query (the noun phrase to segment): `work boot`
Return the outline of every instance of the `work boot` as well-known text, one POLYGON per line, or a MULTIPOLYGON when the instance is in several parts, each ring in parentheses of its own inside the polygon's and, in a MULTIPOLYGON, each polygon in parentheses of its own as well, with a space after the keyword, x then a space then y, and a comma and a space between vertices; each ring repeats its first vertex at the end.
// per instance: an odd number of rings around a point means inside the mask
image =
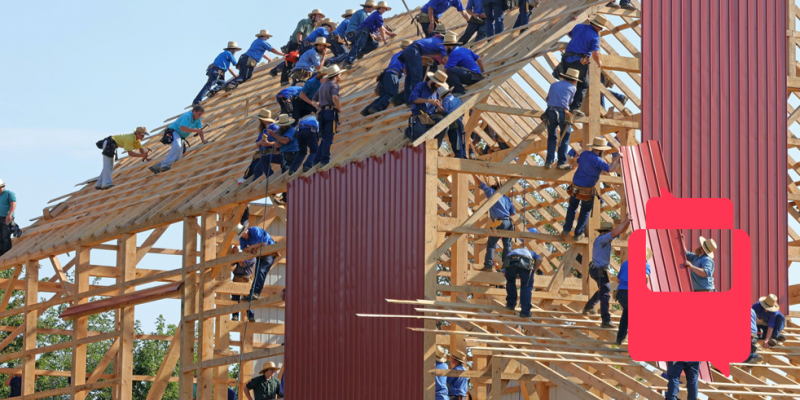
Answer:
POLYGON ((170 170, 171 168, 171 166, 163 166, 160 168, 160 172, 165 172, 170 170))
POLYGON ((532 317, 532 313, 530 312, 520 312, 519 317, 522 318, 530 318, 532 317))
POLYGON ((575 238, 576 241, 579 241, 585 238, 586 237, 584 233, 583 233, 576 235, 575 238))
POLYGON ((629 3, 629 4, 624 5, 620 6, 620 8, 628 10, 637 10, 636 7, 629 3))
POLYGON ((112 188, 116 185, 112 184, 110 185, 104 186, 103 185, 102 190, 107 190, 112 188))
POLYGON ((624 95, 623 94, 623 98, 621 102, 623 106, 627 103, 628 99, 629 99, 628 96, 624 95))
POLYGON ((775 338, 770 338, 768 341, 769 346, 772 347, 777 346, 777 342, 775 338))
POLYGON ((605 322, 601 323, 600 327, 604 329, 608 329, 615 328, 615 327, 616 326, 609 322, 605 322))
POLYGON ((373 107, 369 107, 368 110, 368 114, 370 115, 375 114, 381 111, 373 107))
POLYGON ((275 69, 273 69, 269 71, 269 74, 274 77, 278 76, 278 71, 275 69))
POLYGON ((95 186, 95 189, 98 190, 102 190, 104 189, 100 186, 95 186))
POLYGON ((290 83, 290 81, 286 80, 281 80, 280 82, 280 86, 288 86, 290 83))
POLYGON ((562 236, 569 236, 571 232, 571 230, 567 229, 563 229, 561 235, 562 236))
POLYGON ((549 169, 551 168, 553 163, 551 162, 547 162, 544 164, 544 168, 549 169))
POLYGON ((239 321, 239 315, 234 315, 232 316, 231 317, 231 321, 239 321))
POLYGON ((573 168, 568 164, 564 163, 557 166, 558 169, 561 170, 570 170, 573 168))
POLYGON ((149 170, 155 174, 157 174, 161 172, 161 171, 158 167, 154 165, 154 166, 149 167, 149 170))
POLYGON ((571 112, 574 116, 579 117, 585 117, 586 115, 585 113, 578 109, 574 109, 576 110, 571 110, 571 112))
POLYGON ((348 70, 353 68, 354 66, 353 64, 348 62, 344 62, 341 69, 348 70))
POLYGON ((745 361, 745 363, 750 364, 759 364, 763 362, 763 356, 762 356, 758 354, 754 354, 745 361))
POLYGON ((779 334, 777 338, 776 338, 778 342, 785 342, 786 340, 786 338, 783 334, 779 334))
POLYGON ((259 295, 257 294, 249 294, 245 296, 244 295, 241 299, 241 302, 248 301, 246 302, 257 300, 259 299, 259 295))
POLYGON ((596 315, 597 313, 593 308, 589 309, 585 308, 582 310, 582 314, 585 315, 596 315))
POLYGON ((620 7, 616 2, 616 0, 612 1, 607 4, 606 3, 606 7, 615 8, 620 8, 620 7))
POLYGON ((507 304, 505 307, 506 309, 511 311, 515 311, 515 306, 512 306, 507 304))
POLYGON ((303 167, 303 173, 306 173, 312 169, 309 167, 303 167))
POLYGON ((368 108, 364 108, 366 109, 362 109, 360 113, 362 116, 366 117, 370 115, 368 108))
POLYGON ((256 320, 254 316, 250 316, 249 318, 248 316, 248 322, 256 322, 256 320))

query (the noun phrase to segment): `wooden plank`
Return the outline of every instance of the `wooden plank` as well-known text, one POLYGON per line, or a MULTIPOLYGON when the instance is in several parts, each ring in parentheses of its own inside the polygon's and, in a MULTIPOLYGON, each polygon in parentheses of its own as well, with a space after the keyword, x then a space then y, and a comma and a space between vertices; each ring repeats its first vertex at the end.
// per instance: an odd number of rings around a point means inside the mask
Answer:
POLYGON ((69 308, 62 313, 60 317, 66 320, 71 320, 81 316, 96 314, 155 301, 166 298, 173 298, 179 296, 180 288, 183 282, 176 282, 138 291, 132 291, 116 297, 112 297, 69 308))
MULTIPOLYGON (((437 251, 438 234, 435 223, 438 213, 437 190, 439 181, 438 174, 438 147, 435 140, 429 140, 425 145, 426 158, 425 171, 425 217, 424 246, 425 254, 424 277, 424 295, 427 300, 435 300, 437 295, 435 284, 438 279, 436 275, 438 261, 437 251)), ((423 338, 422 358, 420 361, 427 366, 435 365, 436 334, 425 332, 423 338)), ((433 376, 429 374, 423 374, 423 400, 435 400, 435 381, 433 376)), ((436 322, 429 320, 424 322, 424 329, 436 329, 436 322)))
MULTIPOLYGON (((25 327, 23 334, 22 389, 22 396, 31 395, 35 392, 35 363, 36 359, 35 354, 28 354, 37 348, 37 325, 38 311, 25 312, 23 324, 25 327)), ((26 275, 25 304, 34 304, 38 302, 39 261, 29 261, 26 265, 26 275)))
MULTIPOLYGON (((213 212, 207 212, 201 216, 201 260, 205 262, 217 258, 217 241, 216 237, 217 225, 217 214, 213 212)), ((199 354, 197 359, 200 363, 214 358, 214 319, 205 319, 201 317, 199 322, 198 343, 199 354)), ((219 266, 216 271, 200 271, 199 298, 200 314, 215 309, 213 283, 214 277, 219 274, 219 266)), ((213 387, 213 376, 215 371, 208 369, 197 375, 197 400, 211 400, 213 387)))
MULTIPOLYGON (((146 290, 136 292, 135 287, 129 286, 127 282, 136 278, 136 266, 138 262, 137 234, 126 234, 118 241, 119 249, 117 253, 118 265, 121 270, 121 288, 116 298, 117 304, 124 304, 118 308, 118 313, 121 332, 120 337, 120 347, 117 357, 117 365, 119 369, 120 383, 118 387, 118 400, 131 400, 133 388, 132 378, 133 374, 134 326, 135 321, 134 310, 134 304, 142 304, 138 301, 119 301, 125 299, 132 299, 135 294, 142 295, 146 290)), ((173 283, 172 291, 176 292, 182 283, 173 283)), ((166 288, 159 291, 153 291, 153 293, 166 293, 166 288)), ((142 256, 147 253, 146 249, 142 251, 142 256)), ((160 294, 153 297, 160 298, 160 294)))
POLYGON ((181 357, 180 370, 179 397, 185 399, 193 398, 193 389, 194 377, 189 368, 197 366, 194 362, 195 325, 194 321, 187 321, 182 317, 197 312, 196 290, 197 282, 197 274, 194 270, 190 271, 187 267, 194 265, 197 261, 197 233, 191 226, 191 222, 196 217, 185 217, 183 231, 183 267, 182 272, 183 280, 181 320, 180 351, 181 357))
POLYGON ((624 57, 615 55, 601 54, 600 57, 604 70, 609 70, 625 72, 641 73, 641 59, 639 58, 624 57))
POLYGON ((0 302, 0 312, 6 310, 13 292, 14 284, 19 277, 23 268, 22 264, 15 267, 15 268, 11 278, 7 283, 5 289, 2 299, 0 302))
MULTIPOLYGON (((81 298, 80 294, 89 290, 89 275, 87 271, 90 265, 90 256, 91 248, 81 246, 76 249, 75 262, 75 281, 73 297, 73 305, 78 306, 88 303, 89 298, 81 298)), ((72 349, 72 378, 71 376, 72 387, 71 394, 73 399, 84 400, 88 394, 83 391, 77 391, 75 388, 86 383, 86 367, 87 345, 83 344, 73 344, 72 349)), ((79 316, 73 322, 73 341, 81 340, 88 336, 88 316, 79 316)))

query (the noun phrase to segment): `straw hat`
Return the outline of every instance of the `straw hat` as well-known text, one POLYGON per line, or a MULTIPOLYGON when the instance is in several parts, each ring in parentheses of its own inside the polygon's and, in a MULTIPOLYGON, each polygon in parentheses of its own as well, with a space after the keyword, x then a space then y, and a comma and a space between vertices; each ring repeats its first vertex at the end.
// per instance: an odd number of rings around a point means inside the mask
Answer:
POLYGON ((594 18, 589 20, 590 23, 601 28, 605 28, 608 21, 607 20, 604 16, 597 14, 594 18))
POLYGON ((272 118, 271 113, 271 111, 267 109, 264 109, 260 110, 257 117, 260 121, 273 123, 277 122, 272 118))
POLYGON ((452 92, 452 88, 450 87, 446 87, 448 88, 442 87, 438 87, 437 91, 440 98, 441 99, 442 99, 452 92))
POLYGON ((437 345, 436 350, 436 361, 441 362, 446 362, 447 360, 446 355, 447 357, 447 352, 445 347, 441 345, 437 345))
POLYGON ((256 37, 267 36, 267 38, 269 38, 273 36, 273 35, 270 34, 268 30, 264 30, 262 29, 259 33, 255 35, 256 37))
POLYGON ((223 50, 242 50, 238 45, 236 41, 229 41, 227 47, 223 50))
POLYGON ((353 15, 356 11, 355 9, 347 9, 343 15, 342 14, 342 18, 347 18, 353 15))
POLYGON ((320 21, 319 25, 320 27, 326 25, 330 26, 333 29, 335 29, 337 25, 334 21, 329 18, 326 18, 321 21, 320 21))
POLYGON ((331 46, 330 45, 324 37, 320 36, 318 36, 315 41, 311 45, 314 47, 318 45, 324 45, 327 47, 331 46))
POLYGON ((700 235, 699 239, 701 246, 703 250, 709 257, 713 259, 714 258, 714 254, 713 253, 717 250, 717 246, 715 241, 711 238, 707 239, 701 236, 700 235))
POLYGON ((458 42, 458 38, 455 32, 447 32, 444 37, 443 45, 459 45, 462 43, 458 42))
POLYGON ((450 357, 461 363, 462 363, 466 362, 467 356, 463 351, 459 350, 456 350, 450 353, 450 357))
POLYGON ((445 35, 447 32, 447 30, 444 24, 437 24, 434 30, 434 33, 439 33, 437 34, 445 35))
POLYGON ((765 311, 773 312, 778 311, 780 307, 778 303, 778 299, 776 295, 772 294, 767 295, 769 296, 761 297, 759 298, 759 302, 765 311))
POLYGON ((374 0, 366 0, 364 4, 360 4, 360 6, 365 7, 375 7, 376 3, 374 0))
POLYGON ((273 370, 277 370, 279 369, 275 363, 273 362, 267 362, 267 364, 266 362, 261 370, 260 369, 259 375, 261 375, 265 373, 267 371, 273 369, 273 370))
POLYGON ((313 15, 318 14, 325 18, 325 16, 320 9, 315 9, 310 13, 309 12, 308 16, 310 19, 313 15))
POLYGON ((445 88, 449 88, 449 86, 446 82, 448 78, 447 74, 442 71, 437 71, 434 73, 432 72, 428 72, 427 75, 428 78, 438 85, 443 87, 445 88))
POLYGON ((389 4, 385 1, 379 1, 375 7, 376 8, 384 8, 387 10, 385 11, 390 11, 392 8, 387 5, 389 4))
POLYGON ((400 47, 402 49, 404 49, 409 46, 413 43, 413 41, 409 39, 406 39, 401 42, 400 47))
POLYGON ((595 137, 591 146, 592 150, 610 150, 611 148, 608 144, 607 140, 601 137, 595 137))
POLYGON ((338 75, 342 72, 337 64, 334 64, 329 67, 326 70, 327 75, 325 77, 329 79, 334 77, 338 75))
POLYGON ((602 221, 597 231, 609 231, 613 230, 614 226, 613 223, 602 221))
POLYGON ((278 121, 277 122, 278 126, 288 126, 292 125, 295 121, 292 117, 291 119, 288 114, 281 114, 278 121))
POLYGON ((234 228, 234 232, 236 236, 236 239, 238 239, 242 236, 246 229, 246 227, 241 224, 236 224, 238 225, 234 228))
POLYGON ((134 132, 135 134, 139 134, 148 135, 147 129, 144 127, 137 127, 134 132))
POLYGON ((582 81, 579 79, 580 73, 577 69, 569 68, 566 72, 561 74, 562 77, 564 77, 578 81, 582 81))
POLYGON ((646 261, 649 261, 653 256, 653 251, 649 248, 647 248, 646 251, 646 261))
POLYGON ((2 179, 0 179, 0 188, 3 187, 5 187, 6 186, 4 182, 3 183, 2 179))

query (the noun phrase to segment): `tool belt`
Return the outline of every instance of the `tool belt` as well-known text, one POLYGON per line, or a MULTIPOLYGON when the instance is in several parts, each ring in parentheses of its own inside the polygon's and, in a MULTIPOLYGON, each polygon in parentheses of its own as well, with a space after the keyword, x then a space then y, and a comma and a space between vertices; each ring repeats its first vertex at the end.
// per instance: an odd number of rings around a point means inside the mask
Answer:
POLYGON ((328 38, 328 42, 333 42, 337 43, 344 44, 344 40, 341 36, 337 35, 339 34, 331 33, 328 38))
POLYGON ((424 124, 425 125, 435 125, 436 121, 430 116, 427 114, 423 113, 417 116, 420 123, 424 124))
POLYGON ((300 69, 296 69, 292 71, 292 76, 295 80, 300 81, 305 81, 311 76, 311 72, 304 70, 300 69))
POLYGON ((240 69, 244 66, 248 67, 253 68, 257 65, 258 61, 246 55, 242 55, 239 60, 238 65, 237 63, 237 68, 240 69))
POLYGON ((465 400, 468 398, 465 396, 449 396, 449 399, 452 400, 465 400))
POLYGON ((208 76, 215 76, 219 77, 224 75, 225 71, 221 69, 212 63, 207 67, 206 74, 208 76))
POLYGON ((232 281, 236 283, 249 283, 251 282, 251 278, 250 276, 240 275, 234 275, 232 281))
POLYGON ((582 201, 591 201, 596 194, 596 189, 593 187, 581 187, 571 184, 567 189, 567 193, 572 197, 574 197, 582 201))
POLYGON ((113 158, 116 162, 117 158, 116 150, 118 146, 115 140, 110 136, 95 143, 97 147, 102 150, 102 155, 106 157, 113 158))
MULTIPOLYGON (((426 13, 420 13, 415 16, 415 20, 421 24, 429 24, 431 21, 429 15, 426 13)), ((438 23, 438 19, 434 17, 434 23, 438 23)))
POLYGON ((162 144, 169 145, 174 141, 174 135, 173 137, 174 130, 170 128, 166 128, 164 132, 160 141, 162 144))
POLYGON ((280 154, 280 151, 274 147, 270 147, 262 150, 257 150, 255 153, 255 157, 253 158, 259 158, 263 155, 276 154, 280 154))
POLYGON ((474 16, 470 16, 470 18, 468 21, 468 23, 481 25, 485 24, 485 20, 479 17, 474 16))

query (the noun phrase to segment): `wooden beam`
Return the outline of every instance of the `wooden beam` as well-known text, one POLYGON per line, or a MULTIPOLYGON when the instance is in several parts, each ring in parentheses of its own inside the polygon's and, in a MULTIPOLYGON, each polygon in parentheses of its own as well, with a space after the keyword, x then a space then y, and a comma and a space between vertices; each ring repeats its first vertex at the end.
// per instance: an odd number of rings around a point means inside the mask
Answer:
MULTIPOLYGON (((35 365, 36 359, 35 354, 28 354, 37 348, 37 327, 38 311, 34 311, 26 312, 24 316, 23 348, 22 353, 23 357, 22 388, 22 396, 35 394, 35 365)), ((30 305, 38 302, 39 261, 29 261, 26 265, 26 277, 25 304, 30 305)))
MULTIPOLYGON (((134 326, 135 321, 134 310, 134 305, 126 302, 118 310, 121 331, 120 338, 120 348, 118 354, 117 361, 120 371, 120 383, 118 387, 118 400, 131 400, 132 396, 133 384, 132 378, 133 374, 134 326)), ((119 295, 123 296, 135 292, 135 287, 129 286, 127 282, 136 278, 136 268, 139 258, 137 252, 137 234, 126 234, 118 241, 120 249, 117 253, 118 265, 121 270, 121 287, 119 295)), ((146 249, 141 254, 147 254, 146 249)))
POLYGON ((117 337, 109 348, 104 356, 97 365, 94 370, 88 378, 86 378, 86 383, 89 384, 97 382, 104 373, 109 364, 115 359, 119 351, 120 345, 120 339, 117 337))
POLYGON ((196 225, 196 217, 185 217, 183 227, 183 267, 182 272, 183 280, 181 320, 180 351, 181 356, 180 371, 179 397, 183 399, 193 398, 193 390, 194 376, 189 368, 195 369, 194 357, 195 325, 194 321, 186 321, 183 317, 197 312, 197 299, 196 295, 197 279, 197 272, 186 267, 194 266, 197 261, 197 233, 192 224, 196 225))
MULTIPOLYGON (((75 262, 75 281, 73 297, 73 305, 78 306, 88 303, 89 298, 82 298, 80 294, 89 290, 89 275, 87 271, 90 265, 90 256, 91 248, 81 246, 76 249, 75 262)), ((72 348, 72 375, 71 379, 72 387, 71 393, 72 399, 80 400, 84 400, 88 394, 84 391, 77 391, 76 387, 80 386, 86 383, 86 367, 87 345, 74 342, 72 348)), ((79 316, 73 322, 73 341, 78 341, 88 336, 88 316, 79 316)))
MULTIPOLYGON (((564 183, 571 183, 575 171, 571 170, 547 169, 541 166, 510 164, 503 162, 496 162, 477 160, 468 160, 455 158, 443 157, 438 159, 439 174, 446 173, 450 174, 457 173, 463 173, 508 178, 537 180, 564 183)), ((624 183, 622 176, 614 176, 603 174, 600 178, 599 182, 622 185, 624 183)))
MULTIPOLYGON (((201 216, 201 260, 205 262, 217 258, 217 241, 216 237, 217 225, 217 214, 213 212, 207 212, 201 216)), ((199 323, 198 344, 199 355, 197 360, 201 363, 214 358, 214 319, 201 319, 199 323)), ((220 272, 208 271, 200 271, 199 295, 200 299, 199 303, 201 316, 207 310, 211 310, 215 308, 213 284, 214 279, 220 272)), ((211 400, 212 396, 214 370, 208 369, 197 375, 197 400, 211 400)))
POLYGON ((3 296, 1 301, 0 299, 0 312, 6 310, 13 292, 14 288, 14 284, 17 280, 20 275, 23 268, 22 264, 15 267, 15 268, 11 278, 6 284, 5 290, 3 296))
POLYGON ((64 290, 67 295, 72 295, 72 291, 70 285, 71 285, 68 281, 60 263, 57 257, 51 255, 49 258, 54 269, 56 274, 57 279, 63 284, 64 290))
POLYGON ((641 73, 641 60, 638 58, 623 57, 617 55, 601 54, 600 57, 604 70, 609 70, 634 73, 641 73))

